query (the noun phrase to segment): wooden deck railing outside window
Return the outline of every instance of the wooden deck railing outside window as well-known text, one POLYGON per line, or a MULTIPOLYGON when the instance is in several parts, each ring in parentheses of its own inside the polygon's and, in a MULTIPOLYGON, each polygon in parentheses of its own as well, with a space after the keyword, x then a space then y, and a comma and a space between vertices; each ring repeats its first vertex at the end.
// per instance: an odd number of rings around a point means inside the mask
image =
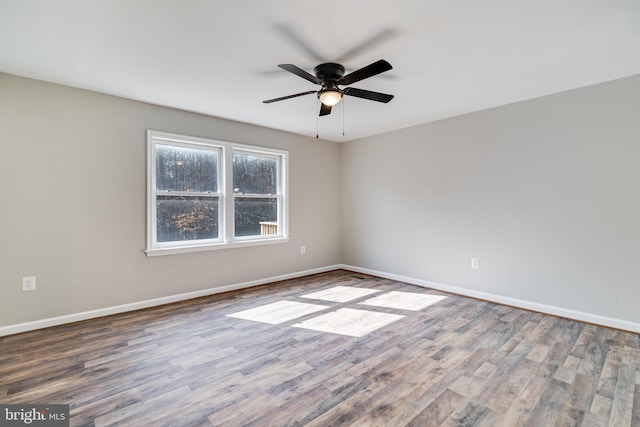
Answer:
POLYGON ((276 222, 260 222, 261 231, 261 235, 274 235, 278 233, 277 227, 278 223, 276 222))

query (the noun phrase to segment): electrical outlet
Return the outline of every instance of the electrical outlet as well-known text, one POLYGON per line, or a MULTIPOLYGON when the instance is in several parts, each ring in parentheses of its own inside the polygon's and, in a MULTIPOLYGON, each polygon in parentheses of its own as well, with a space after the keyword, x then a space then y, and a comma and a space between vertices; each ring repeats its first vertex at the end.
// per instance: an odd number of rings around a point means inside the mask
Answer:
POLYGON ((471 258, 471 268, 474 269, 478 269, 479 267, 479 262, 478 258, 471 258))
POLYGON ((36 290, 36 279, 35 275, 30 277, 23 277, 22 280, 22 291, 31 291, 36 290))
POLYGON ((300 245, 300 253, 304 255, 305 253, 306 255, 306 246, 302 245, 301 247, 300 245))

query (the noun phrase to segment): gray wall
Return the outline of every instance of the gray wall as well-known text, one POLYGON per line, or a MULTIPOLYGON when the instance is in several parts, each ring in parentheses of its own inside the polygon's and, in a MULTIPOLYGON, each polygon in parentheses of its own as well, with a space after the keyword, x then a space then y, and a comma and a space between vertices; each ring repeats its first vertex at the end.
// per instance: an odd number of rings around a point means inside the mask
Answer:
POLYGON ((334 265, 341 261, 339 192, 340 186, 340 147, 335 144, 252 126, 4 74, 0 74, 0 201, 0 327, 206 289, 231 285, 334 265), (144 252, 146 240, 146 128, 288 150, 290 166, 290 243, 147 258, 144 252), (36 292, 21 292, 22 276, 38 276, 36 292), (306 255, 299 254, 302 243, 307 247, 306 255))
POLYGON ((343 224, 343 263, 357 267, 405 276, 469 290, 640 323, 640 161, 640 75, 624 79, 449 119, 344 144, 342 148, 343 224), (479 258, 479 270, 470 269, 470 258, 479 258))
POLYGON ((0 327, 306 271, 340 264, 439 283, 464 289, 639 323, 640 202, 637 188, 640 181, 640 75, 629 78, 445 120, 340 145, 238 123, 13 76, 0 74, 0 291, 0 327), (291 243, 148 258, 145 254, 146 128, 289 150, 290 155, 291 243), (37 292, 21 292, 20 277, 34 275, 39 279, 37 292), (480 258, 480 269, 469 269, 470 257, 480 258), (300 255, 301 244, 307 245, 307 255, 300 255))

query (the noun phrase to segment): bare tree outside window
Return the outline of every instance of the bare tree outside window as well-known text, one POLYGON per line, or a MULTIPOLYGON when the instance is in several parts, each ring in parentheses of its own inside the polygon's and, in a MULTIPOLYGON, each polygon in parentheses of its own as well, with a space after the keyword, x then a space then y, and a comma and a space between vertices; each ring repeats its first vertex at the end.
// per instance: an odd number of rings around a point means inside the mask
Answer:
POLYGON ((234 153, 233 158, 234 217, 234 231, 236 236, 249 236, 269 234, 277 234, 278 208, 278 159, 271 156, 264 156, 256 154, 234 153), (273 226, 267 228, 263 227, 265 223, 269 223, 273 226))
POLYGON ((158 144, 156 148, 156 184, 158 195, 156 199, 157 231, 157 242, 210 239, 217 238, 219 233, 218 225, 219 198, 212 195, 217 192, 218 155, 216 151, 158 144))

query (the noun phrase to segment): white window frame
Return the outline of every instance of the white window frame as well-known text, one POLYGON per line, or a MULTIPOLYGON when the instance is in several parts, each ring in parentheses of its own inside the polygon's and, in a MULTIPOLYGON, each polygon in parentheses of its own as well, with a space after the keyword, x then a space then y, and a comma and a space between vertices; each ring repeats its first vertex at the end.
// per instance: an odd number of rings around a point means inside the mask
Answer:
POLYGON ((234 221, 232 233, 236 241, 243 241, 259 239, 266 239, 279 236, 281 233, 279 229, 277 234, 262 236, 235 236, 235 198, 249 198, 262 199, 271 198, 277 200, 277 223, 281 224, 284 216, 283 209, 281 208, 283 200, 282 194, 284 193, 283 188, 283 180, 281 179, 282 159, 281 161, 282 156, 274 154, 270 151, 268 152, 261 149, 246 149, 237 145, 233 147, 231 155, 233 160, 233 154, 250 155, 275 159, 277 163, 278 186, 276 194, 235 193, 235 191, 231 191, 233 195, 232 200, 234 216, 233 215, 234 221))
POLYGON ((154 256, 232 248, 259 245, 284 243, 289 241, 288 222, 288 151, 281 150, 163 132, 147 129, 147 243, 146 252, 147 256, 154 256), (218 238, 212 239, 166 242, 157 242, 157 226, 156 199, 158 195, 181 195, 181 192, 157 192, 156 187, 156 148, 159 144, 211 150, 218 152, 218 193, 184 193, 189 196, 197 196, 218 197, 219 203, 218 216, 218 238), (234 237, 234 204, 236 196, 233 191, 233 153, 250 154, 278 159, 278 195, 269 195, 237 194, 237 197, 275 197, 278 202, 278 225, 277 234, 234 237))

